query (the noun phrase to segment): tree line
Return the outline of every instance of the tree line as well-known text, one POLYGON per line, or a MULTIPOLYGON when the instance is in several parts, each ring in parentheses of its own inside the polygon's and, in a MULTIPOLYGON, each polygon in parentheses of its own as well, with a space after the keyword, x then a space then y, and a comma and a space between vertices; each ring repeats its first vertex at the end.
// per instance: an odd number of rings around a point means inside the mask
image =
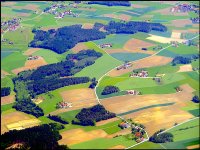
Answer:
POLYGON ((85 42, 95 40, 102 39, 106 37, 106 33, 100 31, 95 29, 86 29, 80 28, 83 26, 81 25, 74 25, 70 26, 66 26, 61 28, 56 29, 58 30, 53 29, 47 30, 49 31, 38 30, 34 29, 32 32, 36 35, 34 35, 34 39, 29 43, 29 47, 37 47, 42 48, 49 49, 55 52, 60 54, 63 53, 72 48, 78 43, 81 42, 85 42))
POLYGON ((160 143, 173 142, 173 134, 167 132, 157 135, 159 133, 163 131, 164 130, 162 130, 155 132, 149 139, 149 141, 156 143, 160 143))
POLYGON ((84 126, 95 126, 95 123, 102 120, 106 120, 111 118, 116 117, 116 114, 108 111, 101 105, 99 104, 89 108, 85 108, 81 109, 81 111, 74 117, 79 121, 73 120, 72 119, 72 124, 76 124, 84 126))
POLYGON ((125 6, 130 7, 131 5, 132 4, 128 1, 89 1, 88 4, 96 4, 110 6, 125 6))
POLYGON ((10 87, 1 87, 1 97, 7 96, 10 95, 10 91, 11 91, 10 87))
POLYGON ((192 60, 194 60, 198 59, 200 54, 195 54, 189 57, 180 56, 176 56, 172 61, 173 62, 171 62, 174 67, 176 64, 187 64, 191 63, 192 60))
POLYGON ((151 31, 152 30, 164 32, 167 31, 167 27, 159 23, 155 23, 141 22, 134 21, 124 22, 120 22, 110 21, 107 26, 106 24, 104 27, 104 29, 108 31, 109 34, 133 34, 139 32, 143 32, 147 33, 151 31))
POLYGON ((118 87, 114 86, 106 86, 103 90, 101 94, 104 95, 106 95, 119 92, 120 91, 118 87))
POLYGON ((22 144, 21 149, 27 149, 34 150, 38 149, 45 150, 63 150, 70 149, 65 145, 60 145, 58 144, 58 140, 62 139, 62 136, 59 134, 58 129, 60 129, 63 127, 54 123, 52 124, 53 123, 49 124, 45 124, 38 126, 33 127, 24 129, 22 130, 12 130, 1 135, 1 149, 5 149, 13 145, 14 144, 18 144, 18 143, 22 144))
POLYGON ((50 119, 63 124, 69 124, 69 122, 59 116, 54 115, 50 115, 49 113, 48 118, 50 119))

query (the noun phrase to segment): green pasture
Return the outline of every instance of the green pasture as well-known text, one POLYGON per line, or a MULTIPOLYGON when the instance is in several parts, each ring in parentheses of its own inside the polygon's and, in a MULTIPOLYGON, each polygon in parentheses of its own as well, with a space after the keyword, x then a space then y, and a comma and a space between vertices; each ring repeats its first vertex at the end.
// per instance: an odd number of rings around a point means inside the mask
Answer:
MULTIPOLYGON (((2 105, 1 106, 1 112, 5 112, 11 109, 12 109, 13 103, 10 104, 2 105)), ((13 110, 15 110, 14 108, 13 110)))
POLYGON ((85 76, 87 76, 91 78, 96 77, 96 79, 98 79, 113 68, 118 66, 123 63, 122 62, 117 60, 110 56, 106 54, 104 54, 104 55, 96 60, 94 64, 85 68, 76 74, 74 75, 78 77, 85 76))
POLYGON ((192 61, 191 65, 192 65, 193 68, 195 68, 199 67, 199 59, 195 60, 197 61, 192 61))
POLYGON ((20 67, 23 67, 27 58, 27 56, 25 56, 19 52, 13 52, 13 53, 6 57, 1 61, 1 68, 9 73, 11 73, 12 70, 20 67))
POLYGON ((107 38, 103 39, 95 40, 94 42, 98 45, 106 43, 111 43, 112 45, 112 49, 114 49, 123 48, 125 43, 133 37, 133 35, 129 34, 111 34, 107 36, 105 37, 107 38))
POLYGON ((145 142, 144 142, 129 149, 165 149, 159 145, 161 144, 157 144, 152 142, 147 141, 145 142))
POLYGON ((115 138, 107 139, 109 138, 99 138, 92 140, 76 144, 75 144, 69 147, 72 149, 76 149, 80 148, 85 149, 97 149, 95 148, 103 149, 107 149, 118 145, 122 145, 127 147, 133 145, 137 143, 133 140, 130 140, 125 137, 125 135, 122 135, 124 136, 120 136, 115 138))
POLYGON ((98 44, 97 46, 94 42, 90 41, 85 43, 84 43, 88 48, 89 49, 94 49, 94 50, 103 54, 106 54, 106 52, 102 49, 99 47, 98 48, 98 44))
POLYGON ((53 91, 51 91, 48 93, 41 94, 41 95, 44 99, 44 101, 43 102, 39 104, 39 108, 40 106, 43 110, 45 115, 46 114, 47 114, 51 112, 56 110, 56 104, 61 101, 62 101, 62 96, 61 98, 60 92, 68 90, 83 88, 85 88, 89 87, 89 83, 84 83, 86 84, 81 84, 68 86, 57 89, 53 91))
POLYGON ((14 89, 14 85, 12 79, 8 76, 3 77, 5 78, 1 78, 1 87, 10 87, 12 91, 14 89))
MULTIPOLYGON (((157 55, 161 56, 172 57, 173 58, 177 56, 190 57, 195 54, 198 54, 197 50, 196 53, 180 54, 175 52, 176 51, 173 51, 166 49, 164 50, 157 54, 157 55)), ((185 53, 187 52, 182 52, 185 53)))
MULTIPOLYGON (((62 60, 66 58, 64 57, 68 54, 65 55, 61 54, 58 54, 51 50, 44 49, 40 49, 40 50, 35 52, 34 54, 33 52, 33 56, 42 56, 48 64, 60 62, 62 60)), ((68 53, 71 53, 71 51, 68 51, 68 53)))
POLYGON ((111 55, 111 56, 119 60, 124 62, 129 61, 133 61, 137 60, 150 56, 149 54, 139 53, 113 53, 109 55, 111 55))
POLYGON ((74 120, 76 115, 80 112, 79 108, 78 110, 74 110, 62 113, 61 112, 58 116, 62 117, 63 118, 71 123, 72 120, 74 120))
POLYGON ((188 46, 183 44, 179 44, 179 47, 170 47, 166 49, 177 54, 181 54, 179 55, 186 54, 194 54, 198 53, 198 47, 194 46, 188 46))

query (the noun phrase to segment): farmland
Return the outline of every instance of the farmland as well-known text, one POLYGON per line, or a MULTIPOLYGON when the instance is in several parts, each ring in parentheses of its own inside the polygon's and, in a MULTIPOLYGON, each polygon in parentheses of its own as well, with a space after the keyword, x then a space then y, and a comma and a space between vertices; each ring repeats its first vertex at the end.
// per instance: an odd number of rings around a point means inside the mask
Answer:
POLYGON ((65 145, 71 149, 174 149, 192 149, 199 148, 199 105, 198 101, 199 93, 199 13, 199 8, 191 4, 200 5, 195 1, 188 2, 168 1, 100 1, 95 4, 89 1, 59 1, 37 2, 36 1, 1 2, 1 86, 3 90, 10 88, 10 94, 1 96, 1 135, 14 129, 21 130, 44 124, 58 123, 50 125, 56 130, 53 138, 59 139, 57 144, 65 145), (163 143, 154 143, 149 141, 149 137, 161 129, 164 129, 173 135, 173 142, 163 143), (145 133, 138 137, 134 130, 137 126, 144 128, 145 133), (177 56, 192 58, 188 62, 184 60, 176 63, 177 56), (102 105, 106 110, 101 117, 100 113, 98 104, 102 105), (115 113, 110 119, 108 113, 115 113), (66 124, 58 120, 60 118, 67 122, 66 124), (54 116, 53 121, 49 114, 54 116), (91 119, 93 112, 95 117, 91 119), (89 110, 89 106, 94 108, 89 110))

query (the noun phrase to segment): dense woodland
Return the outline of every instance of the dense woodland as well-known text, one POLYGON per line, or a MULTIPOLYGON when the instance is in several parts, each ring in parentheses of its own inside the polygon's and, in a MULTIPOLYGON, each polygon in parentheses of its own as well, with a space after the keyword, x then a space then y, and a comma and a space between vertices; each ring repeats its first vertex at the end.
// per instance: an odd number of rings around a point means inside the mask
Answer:
POLYGON ((30 70, 21 72, 16 76, 18 77, 13 78, 13 81, 15 85, 14 91, 16 92, 16 102, 13 107, 18 110, 26 113, 31 114, 37 117, 42 116, 44 115, 43 111, 31 101, 31 99, 36 97, 36 94, 37 95, 60 88, 66 86, 78 84, 85 83, 92 81, 92 83, 96 82, 97 81, 90 80, 89 77, 69 77, 80 71, 84 68, 95 63, 96 59, 102 56, 102 54, 93 50, 83 50, 76 54, 69 54, 66 58, 66 60, 58 63, 50 64, 43 66, 40 67, 35 70, 30 70))
POLYGON ((120 91, 118 87, 114 86, 106 86, 103 90, 101 94, 104 95, 106 95, 119 92, 120 91))
POLYGON ((21 130, 12 130, 1 135, 1 149, 6 149, 6 148, 11 146, 14 144, 18 143, 22 143, 23 145, 21 149, 25 149, 36 150, 36 149, 41 150, 63 150, 70 149, 65 145, 59 145, 57 141, 61 139, 62 138, 57 129, 63 128, 62 127, 56 124, 45 124, 43 125, 34 127, 21 130))
POLYGON ((90 81, 92 82, 89 86, 89 88, 94 89, 96 86, 98 82, 97 80, 96 82, 96 78, 94 78, 90 81))
POLYGON ((131 3, 128 1, 89 1, 88 4, 96 4, 110 6, 127 6, 127 7, 131 6, 131 3))
POLYGON ((11 91, 10 87, 1 87, 1 97, 7 96, 10 95, 10 91, 11 91))
POLYGON ((58 30, 53 29, 47 30, 49 31, 38 30, 34 30, 31 32, 35 33, 34 40, 29 43, 29 46, 32 47, 37 47, 42 48, 49 49, 55 52, 60 54, 65 52, 74 47, 77 43, 81 42, 85 42, 95 40, 101 39, 106 37, 106 33, 100 31, 95 29, 81 29, 82 25, 74 25, 70 26, 66 26, 61 28, 56 29, 58 30))
POLYGON ((72 120, 72 124, 76 124, 84 126, 93 126, 96 124, 94 123, 102 120, 106 120, 117 116, 116 115, 115 113, 112 113, 106 110, 102 105, 99 104, 92 107, 88 108, 84 108, 74 117, 79 120, 77 121, 72 120))
POLYGON ((187 64, 191 63, 192 60, 197 60, 199 58, 199 54, 195 54, 197 55, 193 55, 190 57, 176 56, 172 61, 172 65, 175 66, 177 64, 187 64))
POLYGON ((167 27, 159 23, 155 23, 141 22, 132 21, 126 22, 120 22, 110 21, 107 26, 106 24, 104 27, 105 31, 106 29, 109 33, 110 34, 115 34, 113 33, 120 34, 133 34, 139 32, 143 32, 147 33, 151 31, 152 30, 164 32, 167 31, 167 27))
POLYGON ((160 143, 173 142, 173 135, 172 134, 167 132, 157 135, 157 134, 161 132, 162 131, 157 131, 157 132, 153 134, 154 135, 150 137, 149 141, 156 143, 160 143))
POLYGON ((49 113, 48 118, 50 119, 63 124, 69 124, 69 122, 59 116, 54 115, 50 115, 49 113))

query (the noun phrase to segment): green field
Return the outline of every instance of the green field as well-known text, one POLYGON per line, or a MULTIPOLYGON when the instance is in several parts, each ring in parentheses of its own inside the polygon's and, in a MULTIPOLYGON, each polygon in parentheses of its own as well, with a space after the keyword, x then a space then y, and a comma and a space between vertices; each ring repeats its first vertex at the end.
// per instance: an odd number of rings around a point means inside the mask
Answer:
POLYGON ((119 60, 124 62, 129 61, 133 61, 137 60, 150 56, 149 54, 139 53, 113 53, 109 55, 111 55, 111 56, 119 60))
POLYGON ((158 144, 150 142, 147 141, 147 142, 142 143, 131 148, 132 149, 165 149, 162 147, 158 144))
POLYGON ((112 57, 106 54, 104 54, 104 55, 96 60, 94 64, 85 68, 76 74, 74 75, 78 77, 85 76, 87 76, 91 78, 96 77, 96 79, 98 79, 110 70, 115 67, 116 67, 123 63, 119 61, 118 61, 112 57))

